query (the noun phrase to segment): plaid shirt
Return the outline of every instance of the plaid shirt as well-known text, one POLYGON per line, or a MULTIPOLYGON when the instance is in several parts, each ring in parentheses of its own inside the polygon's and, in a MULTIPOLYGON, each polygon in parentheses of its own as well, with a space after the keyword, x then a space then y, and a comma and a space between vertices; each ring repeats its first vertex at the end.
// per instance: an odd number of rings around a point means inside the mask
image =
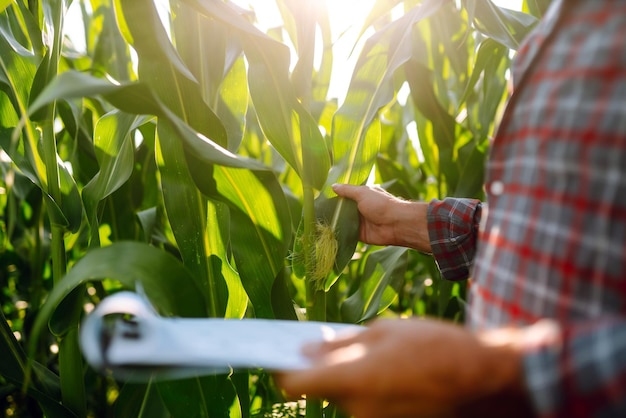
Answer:
POLYGON ((429 208, 430 234, 434 255, 445 278, 456 280, 472 276, 469 294, 468 326, 477 330, 511 325, 528 327, 531 335, 524 360, 527 386, 539 417, 626 417, 626 0, 555 0, 544 18, 518 51, 513 71, 515 88, 491 149, 486 186, 489 213, 480 228, 482 204, 474 200, 450 198, 431 202, 429 208))

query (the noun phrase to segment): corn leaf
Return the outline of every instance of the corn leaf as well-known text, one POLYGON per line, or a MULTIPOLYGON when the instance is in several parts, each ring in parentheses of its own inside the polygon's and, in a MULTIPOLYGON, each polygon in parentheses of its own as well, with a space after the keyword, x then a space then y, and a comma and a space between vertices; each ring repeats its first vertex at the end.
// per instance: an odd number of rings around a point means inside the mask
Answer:
MULTIPOLYGON (((287 211, 277 206, 287 207, 279 187, 274 187, 274 197, 267 194, 268 187, 278 186, 274 176, 267 173, 253 173, 246 170, 231 170, 226 167, 208 167, 197 159, 197 155, 188 152, 187 157, 191 175, 202 192, 209 196, 222 199, 229 204, 231 221, 231 239, 236 242, 233 253, 244 286, 258 315, 271 318, 271 288, 285 255, 285 223, 278 216, 287 211), (216 188, 203 184, 216 182, 216 188), (207 170, 213 170, 213 176, 207 176, 207 170), (217 191, 217 196, 211 196, 211 191, 217 191), (257 245, 252 249, 250 243, 257 245)), ((140 79, 146 80, 157 92, 161 101, 178 117, 186 123, 177 126, 188 132, 187 125, 202 133, 209 135, 213 141, 222 146, 226 145, 224 128, 200 97, 194 80, 182 77, 179 66, 183 65, 164 32, 152 2, 142 2, 122 0, 125 17, 140 57, 139 70, 140 79), (157 39, 157 48, 139 39, 157 39), (148 12, 148 23, 140 22, 138 17, 148 12), (176 62, 165 66, 168 60, 176 62)), ((162 140, 168 141, 177 139, 170 137, 162 140)))
POLYGON ((228 149, 232 151, 236 150, 242 139, 249 94, 248 95, 245 65, 241 56, 242 48, 236 37, 232 36, 232 29, 223 23, 207 17, 185 3, 186 2, 171 2, 172 12, 172 36, 177 50, 185 64, 193 74, 199 84, 203 99, 218 116, 224 125, 228 138, 228 149))
POLYGON ((326 144, 312 116, 298 100, 293 86, 289 78, 289 50, 285 45, 271 38, 257 29, 243 17, 225 3, 193 0, 183 0, 206 16, 223 22, 236 31, 249 64, 248 75, 250 93, 258 119, 264 134, 278 152, 296 171, 305 185, 320 189, 324 183, 330 166, 330 159, 326 144))
POLYGON ((100 118, 95 126, 94 139, 95 153, 100 169, 83 189, 82 194, 88 219, 92 228, 92 238, 98 243, 98 224, 97 213, 98 203, 122 186, 129 178, 133 170, 134 158, 133 142, 130 136, 137 120, 135 116, 114 111, 100 118))
POLYGON ((469 17, 469 19, 475 23, 476 28, 487 36, 501 43, 511 49, 516 50, 522 41, 538 21, 535 17, 526 13, 496 6, 491 0, 466 0, 464 1, 469 17))
POLYGON ((550 6, 551 0, 523 0, 522 11, 523 11, 537 17, 541 17, 546 11, 549 6, 550 6))
POLYGON ((238 276, 229 263, 222 231, 228 228, 228 218, 224 209, 212 203, 198 190, 189 172, 183 148, 179 142, 171 139, 175 136, 166 124, 159 124, 159 134, 164 140, 160 141, 158 157, 163 189, 163 196, 168 216, 184 262, 189 269, 202 283, 201 289, 212 316, 242 317, 248 300, 238 276))
POLYGON ((68 311, 62 303, 79 286, 90 281, 99 281, 107 278, 117 280, 129 289, 140 284, 151 302, 161 314, 188 317, 204 317, 207 313, 207 308, 199 290, 199 283, 179 261, 168 253, 138 242, 119 242, 106 247, 91 250, 75 264, 72 268, 52 290, 36 319, 33 328, 29 354, 33 354, 38 338, 49 320, 51 330, 57 335, 62 335, 70 328, 76 326, 77 317, 73 314, 68 316, 68 311))
POLYGON ((203 99, 197 80, 185 65, 172 45, 164 29, 152 0, 121 0, 122 7, 125 19, 134 41, 133 45, 139 56, 139 80, 148 84, 164 106, 199 133, 203 134, 222 147, 227 147, 226 132, 221 122, 203 99))
MULTIPOLYGON (((8 97, 15 110, 15 114, 20 118, 25 117, 29 100, 30 90, 40 60, 7 33, 5 31, 0 39, 0 85, 8 97)), ((20 165, 20 169, 36 184, 46 191, 47 178, 45 172, 45 167, 37 142, 39 137, 29 119, 25 118, 24 123, 24 145, 22 159, 18 158, 16 150, 18 144, 17 137, 12 140, 10 146, 4 150, 20 165)))
POLYGON ((91 0, 92 11, 97 9, 98 13, 91 15, 85 12, 82 15, 86 32, 85 41, 88 51, 92 51, 93 57, 92 64, 93 68, 108 74, 113 78, 120 81, 128 81, 136 79, 133 67, 133 61, 130 54, 130 49, 121 32, 116 17, 112 2, 109 0, 91 0))
POLYGON ((0 3, 0 12, 4 11, 10 4, 11 6, 12 0, 1 0, 0 3))
MULTIPOLYGON (((72 417, 75 416, 70 410, 58 403, 60 393, 59 378, 45 367, 38 363, 33 363, 33 369, 32 382, 27 389, 27 393, 39 402, 46 415, 52 418, 72 417)), ((0 375, 9 382, 17 387, 21 387, 24 382, 27 359, 26 354, 16 339, 2 311, 0 311, 0 358, 2 358, 2 362, 0 362, 0 375)))
POLYGON ((122 417, 153 418, 167 418, 171 416, 163 403, 156 383, 151 381, 146 384, 126 383, 121 387, 118 398, 115 403, 115 416, 122 417))
MULTIPOLYGON (((290 237, 291 227, 290 213, 280 186, 273 173, 238 169, 222 166, 213 166, 214 183, 202 189, 211 196, 227 204, 230 210, 230 239, 233 244, 232 249, 237 270, 255 311, 257 317, 273 318, 272 303, 272 291, 275 279, 282 271, 290 237)), ((287 305, 291 305, 290 300, 283 300, 287 305)))
MULTIPOLYGON (((370 173, 380 146, 381 134, 380 123, 377 119, 378 111, 392 99, 395 91, 392 81, 394 73, 412 58, 412 34, 414 25, 437 11, 441 4, 438 0, 425 1, 421 6, 414 8, 404 16, 383 29, 368 40, 356 65, 345 101, 334 117, 332 134, 335 163, 329 175, 327 183, 318 199, 328 199, 332 194, 330 187, 334 182, 361 184, 365 182, 370 173)), ((338 199, 331 216, 325 220, 333 229, 339 242, 339 248, 354 248, 358 235, 343 225, 358 219, 355 207, 347 204, 345 199, 338 199)), ((335 273, 341 272, 349 260, 338 259, 335 266, 335 273)))
POLYGON ((404 282, 404 273, 406 269, 408 249, 400 247, 387 247, 368 254, 365 262, 364 269, 360 276, 360 283, 356 291, 341 304, 341 318, 347 322, 358 323, 372 319, 389 306, 397 296, 404 282))
POLYGON ((155 115, 170 122, 185 144, 186 149, 198 159, 208 163, 260 170, 270 170, 260 162, 242 157, 232 153, 192 129, 164 105, 151 92, 149 87, 141 83, 125 83, 115 84, 105 80, 74 71, 67 71, 58 76, 38 97, 36 101, 30 107, 31 111, 35 111, 47 103, 62 97, 66 99, 101 96, 119 109, 128 113, 155 115))
POLYGON ((16 40, 6 37, 0 37, 0 84, 7 93, 16 113, 22 119, 14 131, 9 143, 5 142, 4 146, 5 150, 20 170, 35 184, 42 189, 50 208, 50 219, 53 224, 67 227, 73 232, 77 231, 80 225, 82 210, 79 193, 73 178, 66 167, 55 158, 54 162, 58 165, 62 198, 57 202, 48 193, 48 180, 45 166, 39 145, 40 135, 27 115, 35 113, 27 110, 28 103, 31 99, 29 87, 35 82, 37 71, 35 66, 45 66, 45 60, 42 62, 19 44, 16 40), (23 127, 23 148, 18 146, 18 140, 23 127))
POLYGON ((172 416, 190 416, 202 418, 221 417, 229 417, 229 411, 230 407, 236 399, 236 394, 234 388, 227 375, 215 375, 197 378, 174 381, 165 381, 157 383, 158 392, 163 400, 172 416))

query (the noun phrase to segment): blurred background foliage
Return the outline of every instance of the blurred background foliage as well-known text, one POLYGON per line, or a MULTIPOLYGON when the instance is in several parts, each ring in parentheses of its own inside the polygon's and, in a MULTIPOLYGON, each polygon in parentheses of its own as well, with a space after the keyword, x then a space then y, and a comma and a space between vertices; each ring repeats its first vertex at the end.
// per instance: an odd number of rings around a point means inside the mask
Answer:
POLYGON ((353 204, 338 200, 329 187, 335 182, 375 183, 406 199, 426 200, 454 196, 482 198, 483 166, 498 117, 508 96, 507 80, 512 54, 546 9, 548 0, 527 0, 504 9, 487 0, 379 0, 370 2, 353 47, 354 67, 341 94, 330 88, 350 61, 333 47, 340 39, 323 0, 272 0, 280 23, 271 27, 261 26, 256 16, 269 2, 235 3, 217 0, 0 0, 0 152, 0 407, 6 416, 93 417, 161 416, 234 417, 301 416, 341 416, 330 404, 285 402, 269 374, 256 370, 176 381, 126 384, 96 373, 83 362, 76 339, 81 316, 107 295, 140 284, 162 315, 304 319, 359 323, 381 316, 431 315, 462 322, 466 284, 442 282, 432 257, 402 248, 383 248, 357 243, 358 218, 353 204), (329 269, 318 271, 329 255, 317 225, 330 229, 338 244, 329 269))

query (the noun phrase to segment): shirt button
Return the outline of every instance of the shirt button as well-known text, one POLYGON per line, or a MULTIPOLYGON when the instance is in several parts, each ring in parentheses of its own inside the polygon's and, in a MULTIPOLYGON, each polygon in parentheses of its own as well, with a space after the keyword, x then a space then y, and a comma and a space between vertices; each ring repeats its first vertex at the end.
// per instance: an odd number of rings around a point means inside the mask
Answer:
POLYGON ((500 181, 493 181, 490 186, 490 191, 492 195, 498 196, 502 195, 504 191, 504 183, 500 181))

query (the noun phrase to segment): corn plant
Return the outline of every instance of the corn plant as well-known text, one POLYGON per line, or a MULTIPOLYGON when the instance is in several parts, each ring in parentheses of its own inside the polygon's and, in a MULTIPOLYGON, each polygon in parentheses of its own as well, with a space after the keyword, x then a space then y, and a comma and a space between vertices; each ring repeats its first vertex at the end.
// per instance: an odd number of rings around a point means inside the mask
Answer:
MULTIPOLYGON (((108 294, 140 285, 160 314, 170 316, 312 320, 361 323, 381 315, 433 315, 462 321, 464 285, 441 282, 432 258, 400 247, 379 248, 358 243, 358 215, 352 202, 336 198, 330 187, 335 182, 362 184, 372 180, 403 198, 426 200, 448 196, 482 197, 482 169, 498 116, 507 95, 507 76, 511 54, 544 11, 547 1, 524 1, 521 12, 498 7, 487 0, 442 1, 377 0, 363 25, 358 58, 342 105, 328 93, 333 71, 346 57, 332 55, 333 34, 327 10, 316 0, 274 0, 285 24, 269 31, 260 30, 253 11, 225 1, 169 0, 165 20, 153 0, 75 0, 84 24, 85 51, 77 50, 65 33, 69 0, 0 1, 0 188, 0 289, 0 402, 7 415, 60 417, 111 416, 190 416, 209 417, 300 416, 301 405, 286 402, 269 374, 256 370, 170 381, 124 383, 96 373, 83 363, 77 338, 81 317, 108 294), (390 10, 403 10, 394 20, 390 10), (322 57, 315 60, 316 42, 322 57)), ((340 412, 318 400, 306 401, 306 417, 340 416, 340 412)))

